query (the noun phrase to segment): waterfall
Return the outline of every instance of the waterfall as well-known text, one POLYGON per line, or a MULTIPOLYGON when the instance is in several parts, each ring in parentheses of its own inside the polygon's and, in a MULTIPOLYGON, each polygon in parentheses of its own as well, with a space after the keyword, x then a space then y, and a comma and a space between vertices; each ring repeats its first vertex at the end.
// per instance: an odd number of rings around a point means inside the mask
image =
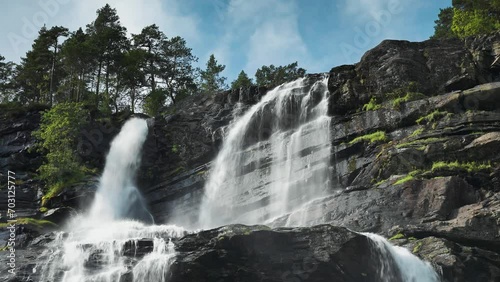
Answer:
POLYGON ((221 150, 213 163, 211 172, 204 189, 205 194, 201 204, 198 226, 205 228, 214 227, 232 223, 257 224, 271 221, 293 211, 297 208, 314 199, 326 195, 331 186, 329 173, 331 149, 328 110, 328 101, 327 78, 311 83, 306 77, 276 88, 269 92, 255 105, 231 124, 221 150))
POLYGON ((105 168, 101 178, 94 202, 90 210, 89 218, 101 221, 110 221, 123 218, 130 218, 152 222, 152 217, 147 210, 142 197, 133 182, 137 170, 140 164, 141 154, 143 144, 147 136, 148 130, 147 122, 141 119, 133 118, 126 122, 118 135, 111 143, 110 151, 107 156, 105 168))
MULTIPOLYGON (((200 206, 198 222, 192 225, 179 219, 176 223, 195 228, 209 228, 233 223, 254 224, 268 224, 274 226, 304 226, 310 224, 312 218, 317 219, 323 212, 318 200, 333 193, 331 160, 330 119, 327 114, 329 96, 326 78, 316 81, 310 78, 304 78, 283 85, 267 93, 262 100, 243 113, 239 113, 241 104, 234 113, 235 120, 229 125, 223 145, 214 162, 204 190, 204 197, 200 206)), ((135 118, 126 122, 119 134, 113 140, 99 184, 95 199, 88 212, 75 218, 69 225, 66 232, 60 232, 38 260, 43 262, 32 270, 41 272, 41 281, 82 282, 86 281, 107 282, 131 281, 136 282, 156 281, 165 282, 169 279, 169 269, 176 256, 174 245, 171 239, 181 237, 189 233, 176 225, 150 225, 153 220, 134 182, 135 175, 140 165, 142 147, 148 133, 147 121, 135 118)), ((379 272, 381 281, 438 282, 438 277, 429 264, 422 261, 403 248, 393 246, 382 237, 372 234, 363 234, 371 239, 378 252, 382 267, 379 272)))
POLYGON ((182 237, 187 234, 183 228, 171 225, 145 225, 153 222, 142 197, 134 184, 134 179, 140 163, 142 147, 148 132, 148 127, 145 120, 133 118, 126 122, 120 132, 113 141, 107 157, 104 171, 100 179, 94 202, 87 214, 76 217, 68 226, 68 232, 61 232, 43 255, 44 264, 34 269, 41 268, 41 281, 60 281, 75 282, 92 281, 107 282, 132 281, 136 282, 159 281, 165 281, 168 269, 175 256, 174 247, 170 239, 182 237))
POLYGON ((379 270, 380 278, 386 281, 400 281, 400 276, 395 277, 396 273, 400 274, 403 282, 440 282, 439 277, 430 264, 421 260, 406 249, 402 247, 391 245, 386 239, 379 235, 371 233, 361 233, 371 239, 374 245, 381 255, 382 263, 382 268, 379 270), (398 271, 394 270, 392 265, 388 263, 390 261, 389 257, 395 261, 398 271))

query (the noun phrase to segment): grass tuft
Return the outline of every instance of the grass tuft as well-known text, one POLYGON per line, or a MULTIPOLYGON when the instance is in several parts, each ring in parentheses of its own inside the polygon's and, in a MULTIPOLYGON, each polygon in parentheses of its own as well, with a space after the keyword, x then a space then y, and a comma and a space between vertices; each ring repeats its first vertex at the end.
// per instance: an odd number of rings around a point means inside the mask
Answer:
POLYGON ((382 105, 377 103, 377 101, 375 97, 372 97, 369 103, 363 105, 362 110, 365 111, 372 111, 380 109, 382 106, 382 105))
POLYGON ((359 142, 363 142, 365 141, 370 143, 379 142, 384 142, 388 139, 385 132, 383 131, 378 131, 371 134, 369 134, 357 137, 348 143, 351 145, 359 142))
POLYGON ((445 111, 443 111, 436 110, 431 113, 416 120, 416 123, 419 124, 425 123, 426 124, 437 121, 438 120, 443 117, 451 115, 452 114, 445 111))
POLYGON ((491 163, 481 163, 471 162, 461 163, 457 161, 452 162, 448 162, 440 161, 438 162, 434 162, 431 169, 432 172, 445 170, 449 170, 453 171, 458 170, 464 170, 470 173, 473 172, 487 171, 491 171, 492 167, 491 163))

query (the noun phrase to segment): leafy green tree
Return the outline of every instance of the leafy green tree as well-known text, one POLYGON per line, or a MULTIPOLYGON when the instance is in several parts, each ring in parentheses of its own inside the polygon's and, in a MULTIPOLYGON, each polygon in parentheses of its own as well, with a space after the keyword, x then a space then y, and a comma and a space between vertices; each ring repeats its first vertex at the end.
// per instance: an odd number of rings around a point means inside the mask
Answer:
POLYGON ((195 77, 195 70, 192 65, 192 64, 198 60, 192 53, 192 49, 187 47, 184 39, 180 37, 174 37, 163 42, 160 57, 160 76, 165 85, 165 92, 174 104, 182 95, 196 90, 195 77))
POLYGON ((488 33, 500 29, 500 0, 452 0, 452 7, 441 10, 435 27, 435 33, 431 38, 445 38, 458 37, 462 38, 473 35, 488 33))
POLYGON ((149 93, 146 97, 143 104, 143 111, 150 116, 154 117, 159 115, 163 106, 164 105, 166 101, 165 100, 166 96, 162 89, 156 89, 156 90, 149 93))
POLYGON ((491 17, 486 10, 468 10, 454 9, 453 19, 453 23, 451 29, 458 37, 462 38, 474 35, 481 34, 489 33, 494 31, 500 29, 500 19, 498 18, 491 17))
POLYGON ((246 73, 242 70, 235 81, 233 81, 231 85, 231 89, 234 89, 247 88, 253 85, 253 83, 252 79, 250 79, 246 73))
POLYGON ((82 129, 88 123, 88 116, 84 109, 82 103, 60 103, 44 113, 41 120, 40 128, 32 133, 38 141, 38 149, 46 154, 46 160, 44 164, 40 166, 38 170, 40 179, 46 182, 48 188, 44 197, 44 201, 56 195, 67 186, 82 179, 87 173, 93 172, 92 169, 82 164, 76 153, 77 149, 78 138, 82 129))
POLYGON ((306 72, 306 70, 302 68, 298 67, 298 63, 295 62, 285 66, 279 66, 277 67, 273 65, 267 66, 263 66, 257 70, 255 75, 256 79, 256 84, 260 86, 275 87, 284 83, 292 81, 304 76, 306 72))
POLYGON ((201 84, 201 88, 203 92, 210 93, 214 93, 218 91, 223 90, 226 88, 225 82, 226 78, 221 76, 222 71, 225 69, 225 65, 220 65, 215 58, 216 57, 212 54, 209 59, 206 65, 206 69, 200 71, 201 84))

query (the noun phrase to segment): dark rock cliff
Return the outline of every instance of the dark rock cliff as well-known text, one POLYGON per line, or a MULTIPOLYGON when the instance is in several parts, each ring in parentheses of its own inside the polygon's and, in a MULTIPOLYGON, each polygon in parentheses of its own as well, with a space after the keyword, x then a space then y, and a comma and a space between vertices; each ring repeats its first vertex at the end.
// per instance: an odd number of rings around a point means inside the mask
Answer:
MULTIPOLYGON (((339 192, 318 200, 306 209, 318 217, 307 224, 330 224, 358 231, 367 231, 395 237, 392 242, 406 247, 419 256, 431 262, 442 273, 444 281, 500 281, 500 82, 500 68, 492 64, 500 52, 500 33, 460 40, 413 42, 388 40, 366 53, 358 64, 333 68, 329 74, 329 113, 332 117, 331 129, 333 180, 331 190, 339 192), (420 96, 395 103, 397 93, 418 92, 420 96), (369 112, 361 109, 373 99, 378 106, 369 112), (370 141, 369 134, 382 131, 385 138, 370 141), (369 137, 359 142, 354 140, 361 136, 369 137)), ((196 214, 195 208, 201 198, 210 163, 220 148, 225 128, 237 114, 258 101, 267 92, 262 87, 238 91, 229 91, 212 96, 191 96, 171 108, 168 114, 155 118, 146 143, 138 183, 157 222, 167 222, 174 211, 192 219, 196 214)), ((323 226, 283 232, 263 230, 239 234, 230 238, 219 238, 219 231, 208 231, 199 235, 190 235, 176 243, 180 256, 172 267, 174 281, 282 281, 273 267, 283 270, 294 260, 288 255, 283 262, 265 250, 269 246, 310 257, 321 244, 316 238, 330 227, 323 226), (309 242, 304 245, 280 246, 279 242, 309 242)), ((38 126, 39 115, 36 109, 16 117, 3 116, 0 128, 0 165, 3 173, 6 169, 16 170, 26 182, 21 185, 27 215, 34 216, 37 212, 41 184, 32 179, 42 157, 26 150, 33 144, 29 133, 38 126)), ((365 281, 356 270, 356 258, 369 259, 366 242, 342 228, 335 228, 335 234, 343 234, 331 245, 345 248, 328 250, 330 257, 341 261, 348 267, 343 270, 345 281, 365 281)), ((296 272, 290 281, 323 281, 322 274, 340 271, 328 263, 316 260, 315 268, 304 280, 296 272)), ((92 158, 103 159, 114 130, 107 132, 92 152, 92 158)), ((79 197, 77 187, 62 195, 60 199, 79 197)), ((74 202, 62 200, 54 203, 54 207, 69 205, 75 207, 74 202)), ((249 172, 262 168, 248 167, 249 172)))

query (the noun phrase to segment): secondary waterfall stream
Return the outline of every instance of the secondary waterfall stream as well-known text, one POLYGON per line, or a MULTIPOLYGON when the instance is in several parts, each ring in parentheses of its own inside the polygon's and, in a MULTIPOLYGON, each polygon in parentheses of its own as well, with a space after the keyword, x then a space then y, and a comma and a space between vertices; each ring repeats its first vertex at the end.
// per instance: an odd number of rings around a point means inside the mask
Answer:
POLYGON ((42 281, 81 282, 85 281, 108 282, 122 281, 123 277, 131 276, 135 282, 165 281, 168 268, 175 255, 173 246, 169 238, 180 237, 186 234, 183 228, 166 225, 145 225, 153 222, 141 196, 134 184, 135 175, 140 163, 142 147, 148 132, 148 127, 145 120, 133 118, 124 124, 123 128, 113 141, 106 162, 105 168, 100 180, 94 202, 88 213, 77 217, 70 222, 67 229, 70 231, 59 233, 51 248, 44 255, 46 262, 33 271, 42 271, 42 281), (149 254, 137 254, 137 244, 145 244, 153 248, 149 254))
MULTIPOLYGON (((233 223, 254 224, 269 224, 275 226, 307 226, 310 215, 302 207, 313 204, 316 199, 330 195, 335 192, 331 180, 332 170, 331 163, 330 118, 327 114, 329 96, 326 77, 312 82, 306 78, 283 85, 269 92, 255 105, 236 117, 229 127, 222 148, 214 161, 205 188, 205 195, 200 207, 198 222, 187 227, 194 229, 205 229, 233 223)), ((69 282, 92 281, 112 282, 129 281, 168 281, 168 270, 175 257, 175 247, 170 239, 182 237, 188 233, 185 229, 176 225, 155 225, 140 194, 134 184, 134 178, 140 163, 142 147, 148 133, 148 127, 145 120, 134 118, 127 121, 112 143, 100 181, 95 200, 89 211, 70 222, 66 232, 61 232, 42 256, 43 263, 35 267, 34 271, 41 271, 42 281, 65 281, 69 282), (137 253, 139 243, 150 248, 148 253, 137 253)), ((391 271, 392 264, 385 266, 380 272, 381 278, 396 281, 393 276, 397 273, 407 282, 438 282, 437 276, 431 267, 404 249, 392 246, 388 241, 377 235, 364 234, 372 240, 382 257, 391 258, 396 262, 397 271, 391 271)), ((181 225, 184 221, 173 218, 172 222, 181 225)))

